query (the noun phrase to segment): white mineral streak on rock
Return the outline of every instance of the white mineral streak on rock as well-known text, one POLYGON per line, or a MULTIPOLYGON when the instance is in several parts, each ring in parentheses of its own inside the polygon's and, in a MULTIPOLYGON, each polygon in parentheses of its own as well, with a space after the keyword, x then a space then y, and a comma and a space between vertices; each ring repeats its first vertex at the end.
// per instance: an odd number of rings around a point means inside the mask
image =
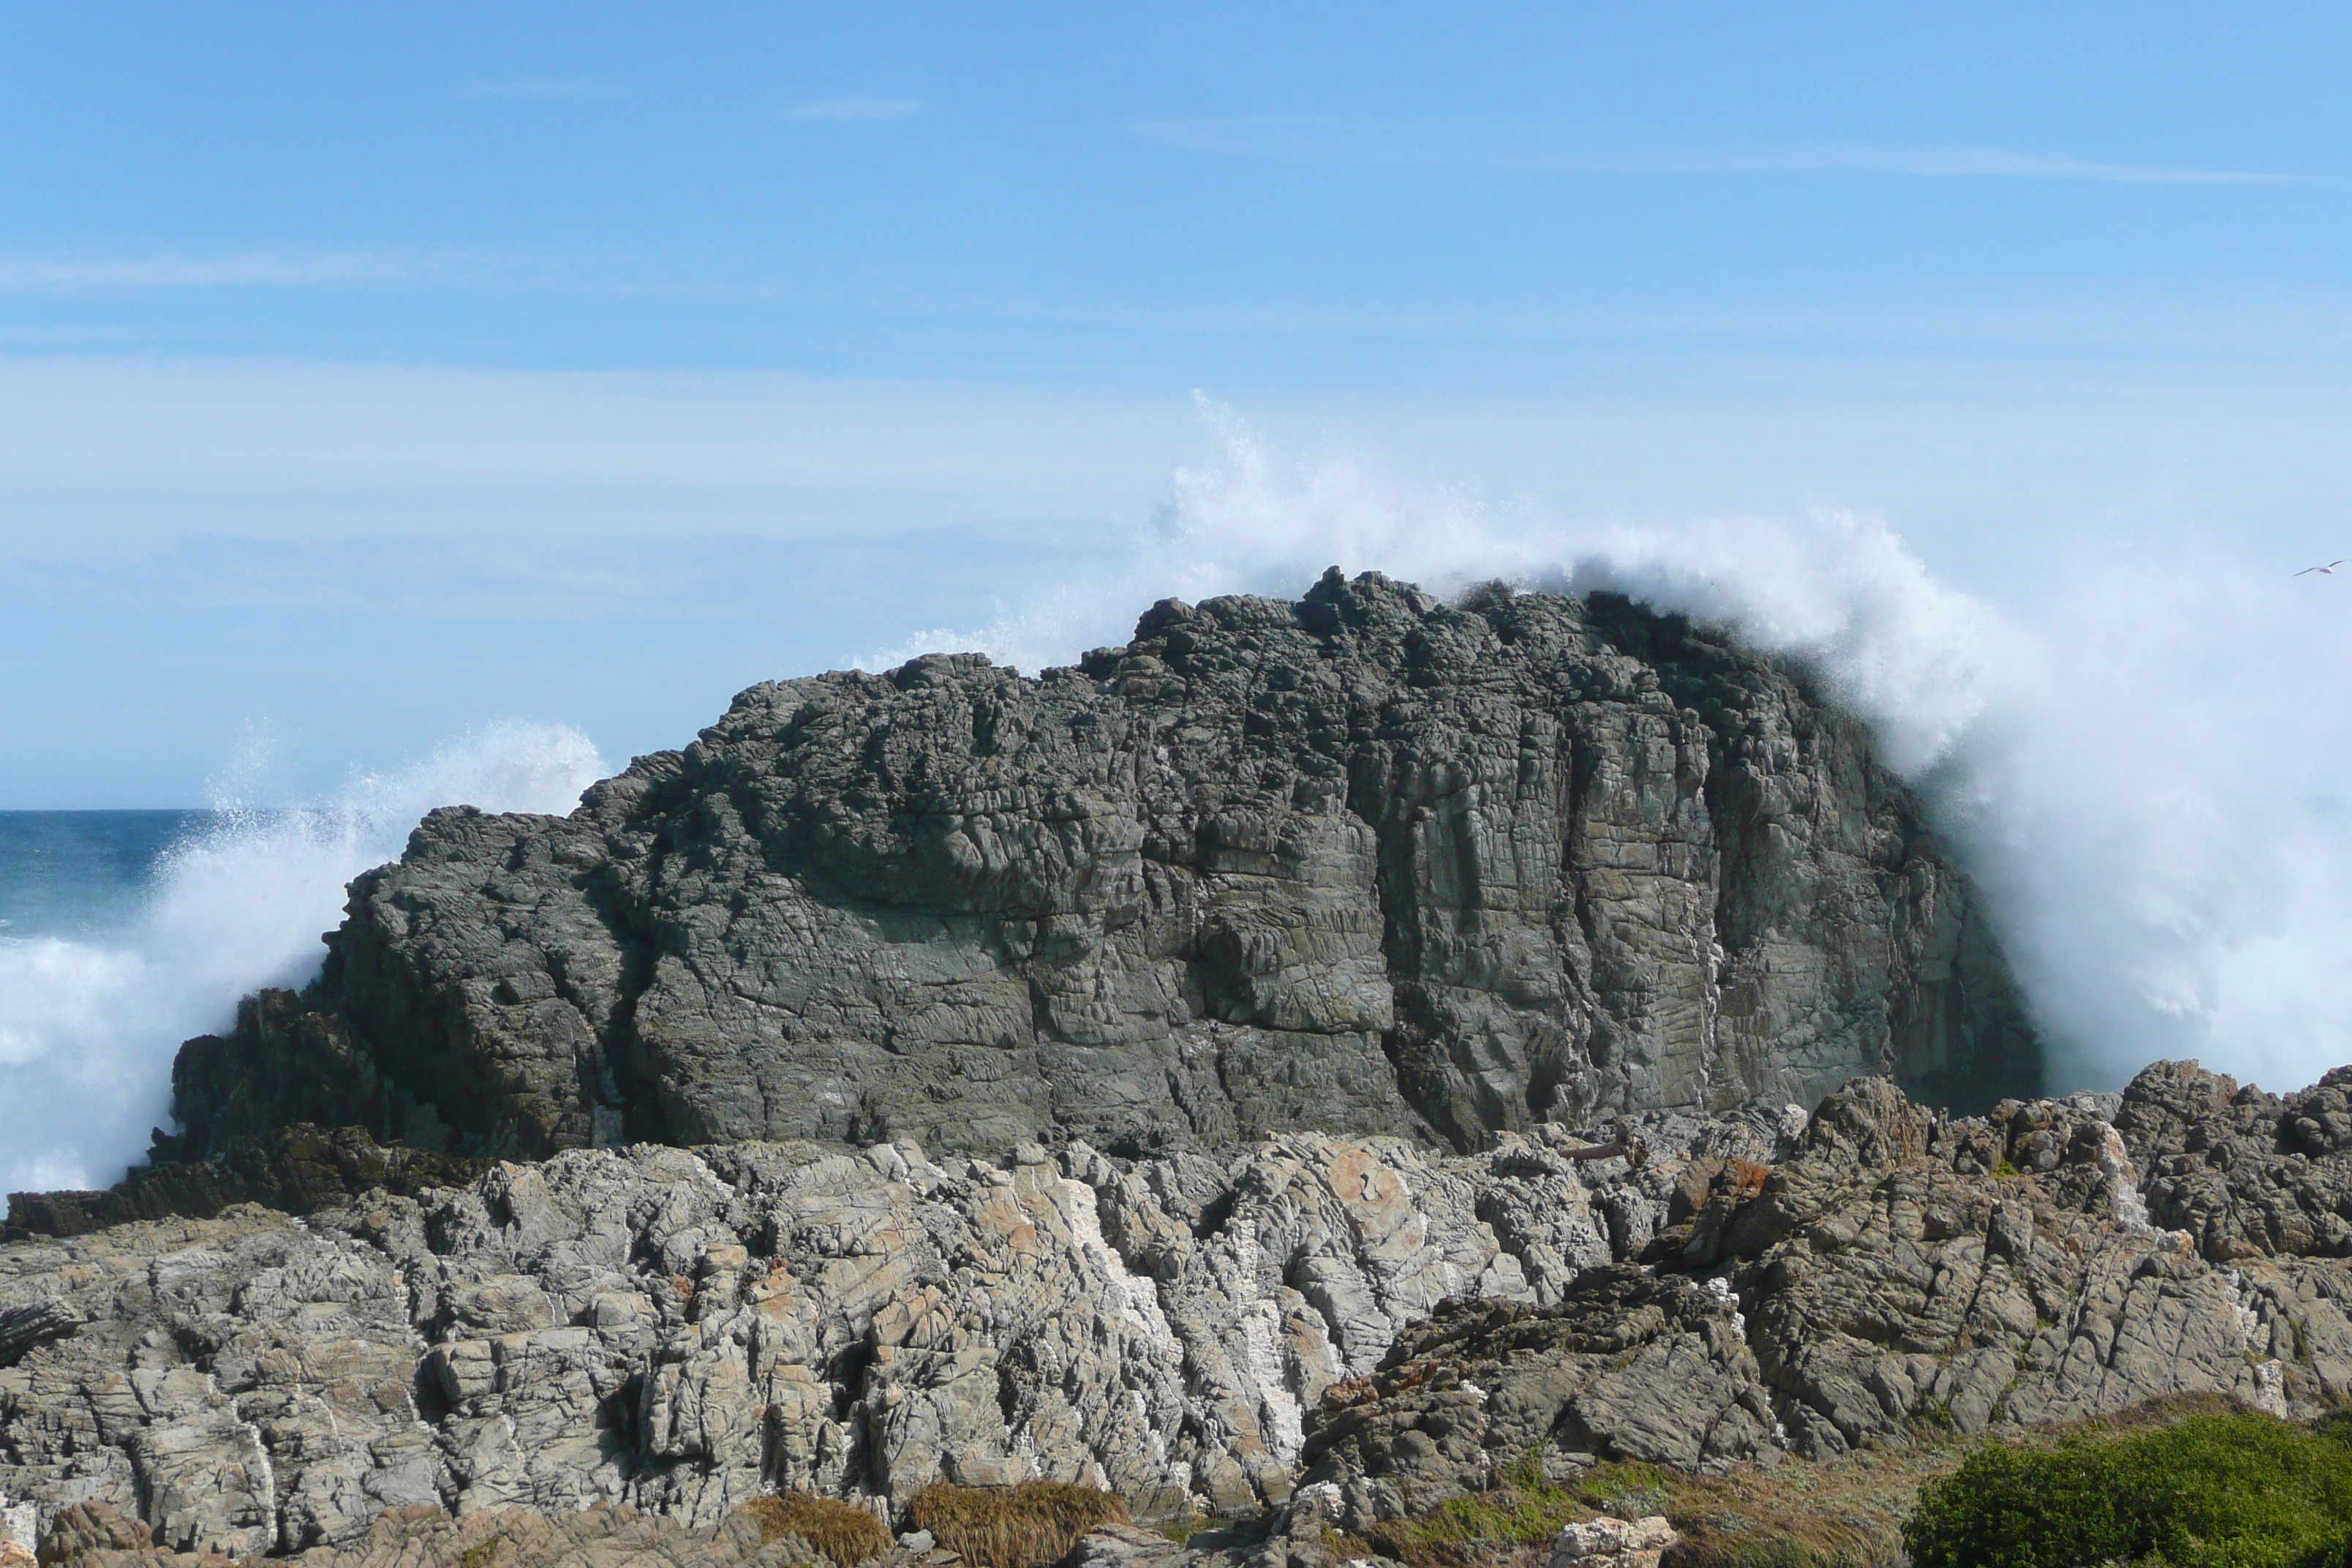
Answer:
POLYGON ((1738 1299, 1727 1274, 1708 1277, 1703 1282, 1707 1290, 1729 1307, 1729 1319, 1734 1333, 1744 1341, 1746 1336, 1747 1320, 1738 1306, 1738 1299))
MULTIPOLYGON (((1077 1180, 1064 1178, 1049 1188, 1081 1252, 1101 1274, 1118 1304, 1120 1319, 1136 1335, 1136 1341, 1121 1348, 1123 1355, 1140 1358, 1147 1369, 1164 1371, 1181 1364, 1183 1350, 1161 1307, 1155 1284, 1133 1275, 1102 1233, 1097 1190, 1077 1180)), ((1132 1395, 1134 1411, 1149 1440, 1153 1458, 1164 1466, 1169 1453, 1169 1435, 1152 1421, 1150 1405, 1138 1389, 1132 1395)))
POLYGON ((2267 1413, 2284 1419, 2288 1417, 2289 1412, 2285 1393, 2284 1363, 2274 1358, 2259 1362, 2252 1369, 2256 1392, 2251 1403, 2267 1413))
POLYGON ((2113 1184, 2115 1217, 2128 1227, 2141 1232, 2154 1229, 2145 1200, 2140 1194, 2138 1174, 2120 1132, 2110 1123, 2102 1123, 2104 1134, 2097 1168, 2113 1184))
POLYGON ((1280 1312, 1272 1300, 1262 1298, 1246 1305, 1239 1318, 1245 1365, 1258 1390, 1264 1434, 1276 1457, 1286 1465, 1294 1463, 1304 1442, 1303 1413, 1298 1401, 1286 1384, 1279 1342, 1282 1328, 1280 1312))
POLYGON ((2252 1349, 2260 1326, 2259 1311, 2248 1301, 2243 1269, 2231 1268, 2223 1277, 2229 1299, 2238 1326, 2241 1342, 2248 1350, 2252 1349))

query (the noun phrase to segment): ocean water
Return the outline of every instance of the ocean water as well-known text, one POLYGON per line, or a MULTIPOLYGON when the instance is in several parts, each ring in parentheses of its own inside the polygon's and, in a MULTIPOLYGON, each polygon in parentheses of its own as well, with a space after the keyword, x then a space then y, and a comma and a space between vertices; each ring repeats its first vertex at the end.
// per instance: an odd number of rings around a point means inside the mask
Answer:
POLYGON ((204 837, 217 827, 223 814, 210 810, 0 812, 0 944, 25 943, 40 937, 89 942, 119 939, 131 930, 152 893, 166 856, 175 847, 204 837))

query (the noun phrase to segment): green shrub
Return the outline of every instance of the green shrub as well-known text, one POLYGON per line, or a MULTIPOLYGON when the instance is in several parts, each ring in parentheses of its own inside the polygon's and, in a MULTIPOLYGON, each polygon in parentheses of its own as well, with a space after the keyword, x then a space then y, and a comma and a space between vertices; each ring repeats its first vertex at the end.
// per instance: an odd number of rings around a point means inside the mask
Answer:
POLYGON ((2159 1562, 2172 1568, 2340 1568, 2352 1533, 2352 1447, 2269 1416, 2242 1413, 2192 1417, 2168 1426, 2119 1436, 2084 1435, 2039 1451, 1987 1444, 1972 1452, 1954 1475, 1923 1488, 1903 1534, 1916 1568, 2089 1568, 2107 1563, 2159 1562))

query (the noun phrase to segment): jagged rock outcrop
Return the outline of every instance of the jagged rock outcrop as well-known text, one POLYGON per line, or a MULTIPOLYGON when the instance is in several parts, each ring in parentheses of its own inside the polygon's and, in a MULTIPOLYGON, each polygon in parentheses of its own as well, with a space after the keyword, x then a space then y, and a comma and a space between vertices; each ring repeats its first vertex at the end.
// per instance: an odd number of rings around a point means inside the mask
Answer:
POLYGON ((2038 1051, 1972 892, 1853 721, 1826 707, 1795 671, 1619 600, 1492 592, 1452 608, 1405 584, 1330 573, 1298 603, 1240 597, 1154 606, 1129 644, 1031 679, 970 655, 752 687, 690 748, 641 758, 563 819, 436 811, 397 863, 360 877, 313 993, 257 998, 231 1037, 191 1042, 175 1071, 176 1111, 197 1153, 295 1121, 361 1124, 415 1146, 531 1154, 619 1142, 917 1141, 934 1153, 1076 1138, 1121 1154, 1230 1143, 1294 1128, 1481 1148, 1490 1133, 1625 1110, 1811 1100, 1856 1072, 1886 1072, 1932 1098, 1977 1104, 2036 1083, 2038 1051))
POLYGON ((2187 1064, 2157 1063, 2121 1094, 1999 1105, 1988 1118, 1954 1121, 1913 1105, 1885 1079, 1860 1080, 1822 1102, 1793 1156, 1778 1163, 1687 1161, 1677 1191, 1685 1218, 1659 1229, 1642 1251, 1651 1268, 1591 1268, 1554 1304, 1457 1300, 1400 1337, 1372 1378, 1336 1392, 1303 1454, 1308 1479, 1339 1487, 1350 1525, 1403 1516, 1469 1489, 1538 1441, 1585 1456, 1636 1458, 1697 1468, 1720 1460, 1826 1456, 1930 1434, 2050 1424, 2120 1410, 2161 1394, 2215 1391, 2276 1413, 2309 1415, 2352 1403, 2352 1279, 2325 1224, 2266 1224, 2281 1190, 2335 1194, 2352 1182, 2352 1155, 2306 1153, 2315 1108, 2346 1073, 2301 1096, 2267 1097, 2187 1064), (2200 1221, 2200 1233, 2158 1227, 2167 1212, 2200 1221))
POLYGON ((1579 1131, 1540 1124, 1465 1157, 1392 1140, 1290 1131, 1233 1152, 1117 1158, 1078 1141, 988 1161, 893 1143, 574 1151, 407 1197, 383 1193, 299 1220, 261 1207, 0 1246, 0 1322, 32 1324, 0 1373, 0 1491, 37 1500, 46 1521, 79 1503, 140 1517, 169 1549, 288 1550, 358 1542, 391 1510, 571 1512, 604 1502, 712 1531, 763 1489, 802 1489, 893 1510, 934 1479, 983 1486, 1042 1475, 1118 1489, 1142 1515, 1256 1512, 1311 1493, 1318 1516, 1354 1530, 1473 1488, 1540 1442, 1567 1465, 1616 1456, 1704 1468, 2115 1411, 2163 1393, 2213 1390, 2299 1415, 2352 1402, 2352 1271, 2322 1227, 2255 1223, 2279 1191, 2331 1192, 2352 1176, 2352 1150, 2312 1151, 2337 1089, 2269 1098, 2185 1065, 2158 1064, 2118 1097, 2003 1103, 1977 1120, 1921 1110, 1884 1079, 1856 1080, 1803 1114, 1653 1112, 1579 1131), (2200 1229, 2162 1228, 2169 1202, 2200 1229))
POLYGON ((155 1156, 110 1189, 10 1194, 5 1237, 79 1235, 138 1220, 211 1217, 237 1204, 255 1203, 300 1215, 340 1205, 357 1195, 379 1190, 401 1195, 462 1183, 484 1173, 493 1161, 378 1142, 362 1127, 322 1128, 298 1123, 260 1138, 233 1137, 210 1157, 193 1161, 168 1157, 184 1146, 179 1139, 162 1142, 155 1156))

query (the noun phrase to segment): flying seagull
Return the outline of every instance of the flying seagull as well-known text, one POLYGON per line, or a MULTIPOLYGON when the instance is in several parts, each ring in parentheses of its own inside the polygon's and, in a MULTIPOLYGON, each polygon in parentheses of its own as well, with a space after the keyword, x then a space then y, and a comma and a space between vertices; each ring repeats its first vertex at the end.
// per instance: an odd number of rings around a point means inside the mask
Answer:
POLYGON ((2293 574, 2297 576, 2315 573, 2322 574, 2332 574, 2335 567, 2344 564, 2352 558, 2344 558, 2325 564, 2305 569, 2293 574))

